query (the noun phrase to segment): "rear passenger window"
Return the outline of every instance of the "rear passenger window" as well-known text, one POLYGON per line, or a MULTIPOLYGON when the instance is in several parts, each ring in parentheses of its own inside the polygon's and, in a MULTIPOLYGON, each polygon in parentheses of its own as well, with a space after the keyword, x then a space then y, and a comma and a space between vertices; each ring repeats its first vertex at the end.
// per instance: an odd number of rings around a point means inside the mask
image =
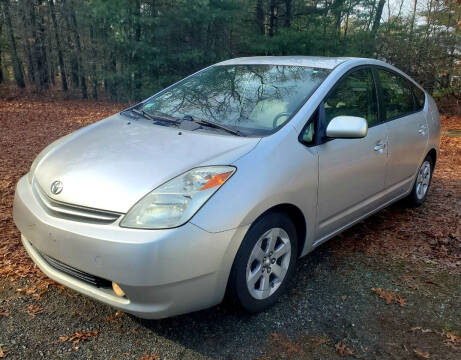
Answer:
POLYGON ((424 108, 425 100, 425 93, 421 89, 416 86, 413 85, 413 91, 415 99, 416 110, 421 110, 424 108))
POLYGON ((378 74, 381 86, 382 94, 382 102, 384 103, 385 119, 389 120, 415 111, 415 105, 412 88, 413 86, 410 82, 398 75, 384 70, 378 70, 378 74))
POLYGON ((370 69, 362 69, 352 72, 340 81, 333 91, 324 102, 326 122, 326 126, 334 117, 344 115, 361 117, 366 119, 369 127, 375 125, 379 122, 377 114, 377 104, 375 88, 373 78, 370 69))

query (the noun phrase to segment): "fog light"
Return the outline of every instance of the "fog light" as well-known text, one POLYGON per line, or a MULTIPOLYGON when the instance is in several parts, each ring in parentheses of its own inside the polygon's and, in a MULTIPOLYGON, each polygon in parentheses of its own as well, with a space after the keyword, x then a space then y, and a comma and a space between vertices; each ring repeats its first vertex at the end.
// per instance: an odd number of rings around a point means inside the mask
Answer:
POLYGON ((125 295, 124 291, 123 291, 117 283, 113 282, 112 283, 112 288, 116 295, 120 297, 124 297, 125 295))

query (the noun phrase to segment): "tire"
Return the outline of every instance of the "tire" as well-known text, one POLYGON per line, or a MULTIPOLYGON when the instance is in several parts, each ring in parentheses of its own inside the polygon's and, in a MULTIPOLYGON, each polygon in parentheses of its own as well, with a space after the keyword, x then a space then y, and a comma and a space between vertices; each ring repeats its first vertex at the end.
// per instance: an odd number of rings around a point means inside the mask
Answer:
POLYGON ((432 178, 434 167, 434 163, 432 158, 428 155, 423 161, 423 162, 419 168, 416 177, 413 187, 410 193, 407 198, 407 202, 409 206, 413 207, 417 207, 423 204, 428 194, 432 178))
POLYGON ((261 216, 250 228, 244 238, 234 261, 229 279, 227 290, 227 297, 229 301, 239 306, 250 313, 261 312, 272 306, 286 289, 287 285, 292 277, 295 267, 297 256, 297 237, 296 228, 291 220, 285 213, 274 212, 261 216))

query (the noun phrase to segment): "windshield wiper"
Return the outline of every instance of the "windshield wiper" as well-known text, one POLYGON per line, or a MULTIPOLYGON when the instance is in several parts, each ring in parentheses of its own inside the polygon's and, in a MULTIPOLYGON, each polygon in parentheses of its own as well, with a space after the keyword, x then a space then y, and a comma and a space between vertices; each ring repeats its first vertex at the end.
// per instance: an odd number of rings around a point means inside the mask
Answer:
POLYGON ((151 116, 144 111, 142 110, 138 110, 133 108, 132 110, 131 108, 131 111, 138 115, 139 115, 145 118, 150 120, 154 120, 151 116))
POLYGON ((180 119, 171 116, 165 115, 153 115, 148 113, 143 110, 133 109, 132 108, 131 111, 147 119, 155 121, 156 120, 166 121, 171 122, 179 125, 180 119))
POLYGON ((202 125, 204 125, 224 130, 237 136, 243 136, 243 135, 240 131, 224 125, 207 120, 203 119, 196 119, 194 118, 190 115, 184 115, 184 120, 192 121, 202 125))

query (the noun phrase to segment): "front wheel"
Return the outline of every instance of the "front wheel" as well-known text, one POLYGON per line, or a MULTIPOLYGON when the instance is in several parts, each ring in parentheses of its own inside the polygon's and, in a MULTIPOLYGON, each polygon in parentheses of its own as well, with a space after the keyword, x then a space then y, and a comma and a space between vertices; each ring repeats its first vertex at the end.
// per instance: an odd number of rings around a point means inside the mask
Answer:
POLYGON ((260 312, 273 305, 285 289, 294 271, 297 255, 297 235, 295 226, 289 217, 282 213, 269 213, 257 220, 251 227, 244 239, 238 251, 232 268, 228 286, 228 296, 231 301, 238 304, 249 312, 260 312))
POLYGON ((424 160, 419 169, 417 175, 413 188, 407 199, 411 206, 420 206, 425 200, 427 196, 431 182, 434 167, 432 158, 428 155, 424 160))

